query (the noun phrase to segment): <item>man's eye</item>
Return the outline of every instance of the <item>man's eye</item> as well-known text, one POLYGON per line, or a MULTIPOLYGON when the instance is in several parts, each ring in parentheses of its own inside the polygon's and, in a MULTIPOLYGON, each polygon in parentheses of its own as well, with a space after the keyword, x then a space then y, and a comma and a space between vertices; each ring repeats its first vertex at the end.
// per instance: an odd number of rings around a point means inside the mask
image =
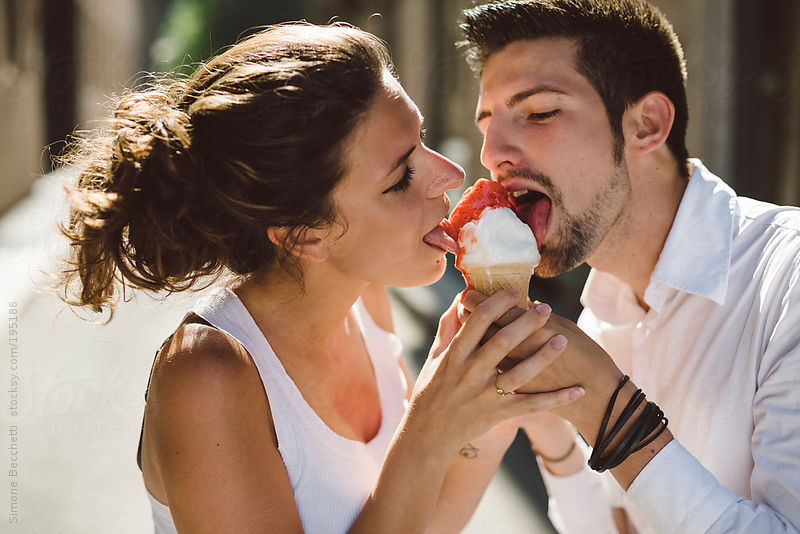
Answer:
POLYGON ((407 167, 401 179, 397 183, 383 191, 383 195, 392 192, 402 192, 406 190, 409 186, 414 174, 414 170, 410 167, 407 167))
POLYGON ((556 109, 551 111, 538 113, 532 113, 528 115, 528 120, 540 121, 548 119, 553 117, 560 113, 560 109, 556 109))

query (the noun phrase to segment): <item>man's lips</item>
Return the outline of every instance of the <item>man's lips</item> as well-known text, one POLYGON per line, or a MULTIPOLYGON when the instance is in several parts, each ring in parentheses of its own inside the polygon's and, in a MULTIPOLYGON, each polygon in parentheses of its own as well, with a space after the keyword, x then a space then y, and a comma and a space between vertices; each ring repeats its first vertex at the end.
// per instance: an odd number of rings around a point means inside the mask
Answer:
POLYGON ((423 237, 424 242, 430 245, 441 249, 446 252, 456 254, 458 249, 457 243, 454 239, 448 232, 450 228, 448 219, 443 219, 438 225, 423 237))

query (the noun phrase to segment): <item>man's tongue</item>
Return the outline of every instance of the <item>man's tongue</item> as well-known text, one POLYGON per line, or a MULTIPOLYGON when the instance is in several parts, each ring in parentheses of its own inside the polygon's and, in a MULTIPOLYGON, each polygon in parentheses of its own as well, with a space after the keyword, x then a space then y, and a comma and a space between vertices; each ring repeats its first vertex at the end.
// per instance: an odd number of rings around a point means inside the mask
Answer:
POLYGON ((547 222, 550 214, 551 206, 551 200, 545 196, 542 197, 533 202, 524 204, 515 208, 518 217, 531 228, 538 246, 541 247, 547 230, 547 222))
POLYGON ((456 254, 459 247, 454 239, 447 231, 450 230, 449 223, 447 220, 443 220, 439 225, 423 237, 423 241, 428 244, 439 248, 449 253, 456 254))

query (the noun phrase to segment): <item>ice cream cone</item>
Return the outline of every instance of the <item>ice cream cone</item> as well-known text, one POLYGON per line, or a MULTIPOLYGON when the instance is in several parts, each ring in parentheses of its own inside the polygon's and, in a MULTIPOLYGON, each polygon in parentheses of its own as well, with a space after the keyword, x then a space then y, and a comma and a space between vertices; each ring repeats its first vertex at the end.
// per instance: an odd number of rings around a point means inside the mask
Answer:
POLYGON ((528 292, 530 280, 536 264, 532 263, 508 263, 485 266, 468 266, 462 265, 461 269, 466 273, 472 286, 478 291, 487 295, 491 295, 496 292, 505 289, 516 290, 519 294, 518 307, 527 309, 528 292))

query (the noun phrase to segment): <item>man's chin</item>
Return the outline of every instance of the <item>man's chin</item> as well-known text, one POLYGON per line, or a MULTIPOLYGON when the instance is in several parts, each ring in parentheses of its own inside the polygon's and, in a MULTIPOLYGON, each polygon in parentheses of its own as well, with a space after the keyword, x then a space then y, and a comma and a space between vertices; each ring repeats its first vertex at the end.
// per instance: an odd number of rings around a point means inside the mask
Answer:
POLYGON ((537 277, 547 279, 556 277, 566 273, 582 265, 586 260, 581 257, 574 257, 568 258, 558 254, 553 255, 551 251, 542 251, 540 264, 536 268, 535 273, 537 277))
POLYGON ((541 264, 536 268, 535 273, 536 276, 543 279, 549 279, 558 276, 564 273, 554 271, 553 269, 546 265, 541 264))

